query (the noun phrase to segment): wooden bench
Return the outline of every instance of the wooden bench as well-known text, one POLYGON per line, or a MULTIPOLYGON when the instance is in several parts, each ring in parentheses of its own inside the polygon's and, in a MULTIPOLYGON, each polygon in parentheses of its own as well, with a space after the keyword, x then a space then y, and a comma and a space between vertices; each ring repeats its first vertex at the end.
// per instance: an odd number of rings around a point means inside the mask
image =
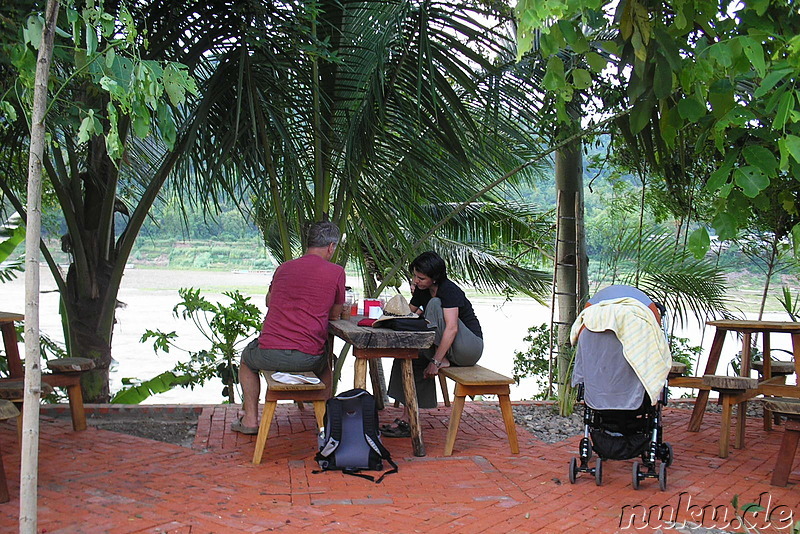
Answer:
POLYGON ((704 385, 711 389, 718 392, 722 406, 721 423, 721 433, 719 447, 719 458, 727 458, 729 450, 732 407, 737 405, 737 430, 734 448, 744 448, 744 433, 746 401, 753 396, 752 392, 758 388, 758 380, 754 378, 733 376, 706 375, 702 378, 704 385))
POLYGON ((438 373, 456 382, 454 397, 445 446, 444 455, 448 456, 452 455, 454 445, 463 411, 466 396, 485 395, 498 395, 503 419, 512 453, 519 454, 519 449, 512 409, 510 401, 510 384, 515 383, 512 379, 478 365, 467 367, 459 367, 453 366, 441 369, 438 373))
POLYGON ((299 403, 312 401, 318 430, 324 426, 324 419, 326 407, 326 400, 331 397, 332 387, 332 371, 329 364, 324 371, 318 375, 311 372, 293 372, 293 374, 319 378, 320 382, 316 384, 287 384, 277 381, 272 378, 273 371, 261 371, 261 375, 266 379, 267 385, 264 408, 259 427, 252 464, 260 464, 269 433, 270 428, 277 406, 277 400, 290 400, 299 403))
POLYGON ((788 484, 788 479, 792 469, 793 461, 800 439, 800 399, 776 397, 768 397, 761 400, 765 408, 773 413, 779 413, 787 418, 783 437, 771 480, 772 485, 784 487, 788 484))

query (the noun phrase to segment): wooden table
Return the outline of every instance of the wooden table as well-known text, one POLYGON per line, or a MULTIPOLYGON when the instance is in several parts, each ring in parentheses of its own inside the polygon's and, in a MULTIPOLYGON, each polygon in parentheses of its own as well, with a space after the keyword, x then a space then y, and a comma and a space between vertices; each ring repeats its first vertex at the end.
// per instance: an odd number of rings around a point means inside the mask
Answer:
POLYGON ((392 358, 402 360, 402 383, 410 420, 412 444, 414 455, 420 457, 426 454, 420 426, 416 390, 411 361, 418 357, 419 350, 430 347, 434 343, 435 332, 401 332, 383 328, 360 327, 356 324, 363 317, 355 316, 348 320, 338 320, 329 322, 329 333, 352 345, 355 358, 354 387, 365 389, 369 361, 379 358, 392 358))
MULTIPOLYGON (((757 388, 741 395, 741 404, 738 411, 736 435, 736 447, 743 447, 747 400, 760 394, 787 397, 800 398, 800 386, 779 384, 772 378, 770 360, 770 333, 784 333, 791 334, 796 374, 800 377, 800 323, 793 322, 744 320, 718 320, 705 323, 716 328, 704 375, 714 375, 718 365, 726 335, 730 332, 742 333, 742 343, 740 376, 749 376, 751 367, 751 343, 753 335, 761 333, 764 358, 763 380, 759 383, 757 388)), ((689 424, 689 431, 696 432, 700 429, 709 396, 709 389, 700 389, 689 424)))
POLYGON ((24 316, 20 314, 5 312, 0 311, 0 330, 2 330, 2 334, 8 366, 9 374, 9 378, 22 378, 24 375, 24 369, 20 357, 18 347, 18 341, 14 323, 24 321, 24 316))

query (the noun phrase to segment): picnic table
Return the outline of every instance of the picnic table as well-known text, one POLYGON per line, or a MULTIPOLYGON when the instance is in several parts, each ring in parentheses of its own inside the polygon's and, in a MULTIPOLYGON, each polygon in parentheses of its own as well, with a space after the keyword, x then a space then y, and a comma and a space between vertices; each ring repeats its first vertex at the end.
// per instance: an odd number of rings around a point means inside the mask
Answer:
MULTIPOLYGON (((791 335, 794 359, 795 373, 800 377, 800 322, 790 322, 746 320, 718 320, 705 323, 716 329, 705 370, 704 375, 715 375, 726 337, 729 332, 735 332, 742 335, 740 377, 749 377, 752 365, 751 356, 753 336, 761 333, 764 358, 763 363, 763 380, 759 381, 754 388, 747 388, 736 394, 732 401, 739 406, 736 429, 736 447, 744 447, 744 437, 747 401, 759 395, 768 395, 793 398, 800 398, 800 386, 780 383, 784 377, 772 376, 770 353, 770 334, 781 333, 791 335)), ((688 431, 699 432, 707 404, 710 390, 707 386, 699 391, 688 427, 688 431)), ((673 385, 693 387, 692 383, 684 380, 673 385)), ((702 376, 693 380, 702 380, 702 376)))
POLYGON ((352 345, 355 358, 354 371, 354 387, 365 389, 369 361, 381 358, 393 358, 402 360, 402 382, 410 420, 412 445, 415 456, 422 457, 426 454, 420 426, 416 391, 411 361, 418 357, 419 350, 430 347, 434 341, 434 332, 406 332, 380 328, 358 326, 357 322, 364 317, 354 316, 346 320, 342 319, 329 322, 329 333, 352 345))

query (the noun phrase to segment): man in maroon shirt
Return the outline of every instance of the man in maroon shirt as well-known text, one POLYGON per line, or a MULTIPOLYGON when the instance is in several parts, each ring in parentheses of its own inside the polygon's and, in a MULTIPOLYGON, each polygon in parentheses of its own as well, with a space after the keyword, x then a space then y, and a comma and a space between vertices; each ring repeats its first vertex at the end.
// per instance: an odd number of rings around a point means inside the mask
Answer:
POLYGON ((242 352, 239 376, 243 394, 243 407, 244 413, 240 419, 232 424, 232 430, 246 434, 258 434, 258 415, 257 410, 261 386, 258 371, 263 370, 290 372, 319 371, 326 363, 325 345, 327 338, 328 319, 335 319, 340 316, 345 296, 345 273, 342 267, 330 261, 335 251, 340 235, 337 226, 329 222, 316 223, 309 229, 306 253, 301 257, 284 263, 275 271, 266 299, 268 309, 260 336, 249 343, 242 352))

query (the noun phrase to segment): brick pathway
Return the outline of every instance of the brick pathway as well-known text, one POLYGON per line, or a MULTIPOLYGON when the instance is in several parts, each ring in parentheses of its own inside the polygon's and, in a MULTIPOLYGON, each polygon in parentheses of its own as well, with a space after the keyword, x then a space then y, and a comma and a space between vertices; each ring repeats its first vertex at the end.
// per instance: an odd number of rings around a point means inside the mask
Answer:
MULTIPOLYGON (((690 411, 668 407, 664 413, 665 439, 673 444, 675 456, 666 493, 659 491, 656 479, 643 480, 640 491, 631 489, 631 461, 605 462, 602 488, 585 474, 574 486, 567 481, 568 461, 577 454, 578 437, 553 445, 543 443, 518 426, 521 454, 510 454, 498 409, 493 403, 467 403, 453 457, 442 457, 449 409, 424 410, 421 417, 428 457, 413 457, 409 439, 384 440, 401 469, 378 485, 336 472, 314 474, 315 435, 312 409, 301 413, 293 405, 281 405, 260 467, 250 464, 255 438, 230 432, 237 406, 204 407, 193 449, 96 429, 74 433, 68 420, 43 417, 41 425, 38 526, 42 533, 230 533, 291 532, 408 533, 413 532, 497 533, 566 532, 574 533, 653 532, 659 524, 657 511, 677 513, 677 521, 704 519, 704 525, 743 531, 733 520, 731 501, 738 493, 741 504, 758 500, 770 506, 770 523, 763 516, 747 516, 765 532, 790 532, 788 521, 800 521, 800 456, 796 461, 787 489, 768 485, 783 430, 763 433, 760 419, 751 419, 747 431, 747 450, 733 450, 727 460, 716 457, 719 415, 708 414, 701 433, 685 432, 690 411)), ((16 532, 19 510, 19 457, 14 425, 1 424, 0 437, 12 500, 0 506, 0 532, 16 532)), ((381 417, 386 422, 399 415, 399 409, 388 407, 381 417)))

